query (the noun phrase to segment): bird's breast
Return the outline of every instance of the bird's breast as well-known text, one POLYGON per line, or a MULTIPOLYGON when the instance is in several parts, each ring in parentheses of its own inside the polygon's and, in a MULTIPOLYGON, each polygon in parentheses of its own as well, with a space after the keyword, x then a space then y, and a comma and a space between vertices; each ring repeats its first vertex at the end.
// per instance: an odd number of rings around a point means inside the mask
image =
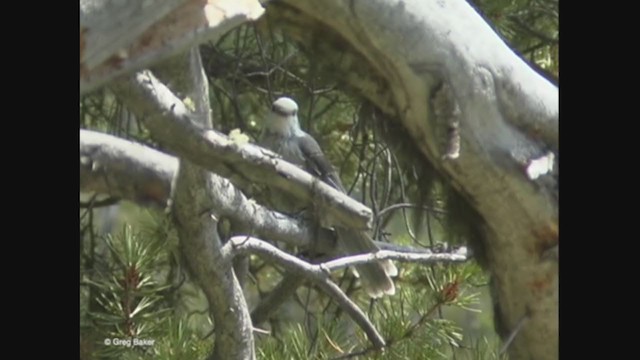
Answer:
POLYGON ((305 160, 296 138, 294 137, 285 138, 277 135, 267 134, 264 139, 263 146, 277 153, 286 161, 299 166, 305 166, 305 160))

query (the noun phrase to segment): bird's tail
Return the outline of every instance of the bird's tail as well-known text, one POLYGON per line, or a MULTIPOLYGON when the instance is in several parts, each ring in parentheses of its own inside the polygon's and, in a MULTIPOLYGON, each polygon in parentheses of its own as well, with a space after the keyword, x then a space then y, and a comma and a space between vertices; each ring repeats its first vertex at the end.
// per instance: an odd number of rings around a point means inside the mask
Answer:
MULTIPOLYGON (((391 277, 397 276, 398 271, 394 264, 389 260, 382 260, 374 263, 356 266, 354 272, 361 280, 364 289, 371 298, 379 298, 385 295, 395 295, 395 287, 391 277)), ((353 230, 345 228, 336 228, 338 238, 339 250, 346 255, 353 255, 377 252, 379 249, 368 234, 362 231, 353 230)))

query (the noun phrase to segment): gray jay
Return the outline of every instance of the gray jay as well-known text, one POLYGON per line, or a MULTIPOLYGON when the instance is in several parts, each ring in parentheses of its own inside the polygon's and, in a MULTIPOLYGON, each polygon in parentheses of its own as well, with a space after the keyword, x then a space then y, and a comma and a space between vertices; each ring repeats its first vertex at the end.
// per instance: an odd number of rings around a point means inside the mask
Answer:
MULTIPOLYGON (((341 192, 346 193, 339 177, 332 165, 327 159, 315 139, 301 129, 297 115, 299 106, 291 98, 281 97, 274 102, 270 113, 267 117, 260 140, 260 145, 277 153, 285 160, 300 167, 341 192)), ((395 292, 394 284, 390 277, 397 275, 397 269, 391 261, 385 260, 363 265, 358 265, 353 273, 361 279, 363 287, 369 296, 373 298, 379 298, 386 294, 392 296, 395 292)), ((368 234, 364 231, 335 226, 337 236, 338 250, 343 255, 352 255, 376 252, 379 249, 368 234)), ((280 206, 284 206, 283 201, 279 201, 280 206)), ((291 210, 291 203, 286 206, 291 210)))

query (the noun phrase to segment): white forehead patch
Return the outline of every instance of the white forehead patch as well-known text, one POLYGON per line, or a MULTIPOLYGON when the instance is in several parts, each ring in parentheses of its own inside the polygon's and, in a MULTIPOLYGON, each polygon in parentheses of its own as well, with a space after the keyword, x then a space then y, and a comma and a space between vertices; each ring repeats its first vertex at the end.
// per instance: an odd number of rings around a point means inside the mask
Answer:
POLYGON ((273 102, 273 107, 278 109, 283 112, 290 114, 298 111, 298 106, 296 102, 290 98, 286 97, 282 97, 273 102))

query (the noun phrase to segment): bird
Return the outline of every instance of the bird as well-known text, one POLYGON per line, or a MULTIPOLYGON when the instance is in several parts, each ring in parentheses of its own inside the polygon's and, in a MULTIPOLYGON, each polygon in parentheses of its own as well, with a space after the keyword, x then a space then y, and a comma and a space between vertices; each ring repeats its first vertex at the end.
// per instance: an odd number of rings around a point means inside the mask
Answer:
MULTIPOLYGON (((324 153, 316 140, 302 129, 298 117, 298 104, 292 99, 288 97, 280 97, 272 103, 271 111, 266 117, 262 133, 259 138, 259 145, 272 151, 281 156, 284 160, 296 165, 335 189, 347 194, 338 174, 324 153)), ((390 260, 380 260, 375 262, 354 266, 353 273, 360 278, 363 288, 370 298, 377 298, 395 294, 395 286, 391 277, 397 276, 398 270, 390 260)), ((380 251, 367 231, 352 229, 339 225, 334 225, 337 241, 337 247, 339 254, 344 256, 371 253, 380 251)), ((281 206, 287 206, 291 211, 293 198, 287 196, 287 199, 278 199, 281 206)))

